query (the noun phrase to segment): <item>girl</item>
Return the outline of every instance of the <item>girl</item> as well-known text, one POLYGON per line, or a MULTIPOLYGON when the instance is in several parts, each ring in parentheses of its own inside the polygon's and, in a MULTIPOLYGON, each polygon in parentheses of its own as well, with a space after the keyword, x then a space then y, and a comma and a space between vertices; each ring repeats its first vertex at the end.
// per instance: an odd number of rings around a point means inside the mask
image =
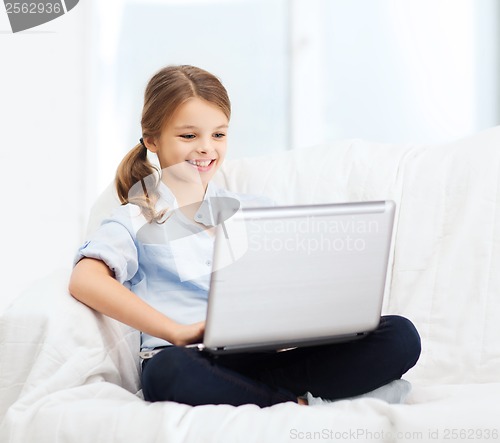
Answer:
POLYGON ((267 200, 229 192, 216 186, 210 181, 225 158, 230 110, 230 103, 226 90, 215 76, 199 68, 184 65, 166 67, 154 75, 147 85, 141 123, 143 137, 121 162, 116 175, 116 190, 123 205, 107 219, 78 252, 69 286, 70 293, 86 305, 141 331, 141 349, 151 351, 152 358, 143 360, 141 379, 145 399, 149 401, 169 400, 192 405, 213 404, 239 405, 251 403, 264 407, 287 401, 305 404, 316 396, 332 399, 361 395, 398 379, 417 362, 420 352, 420 339, 411 321, 399 316, 383 316, 378 329, 360 341, 295 349, 284 352, 268 352, 233 354, 216 357, 185 345, 202 341, 214 238, 215 214, 223 212, 235 202, 243 206, 268 204, 267 200), (147 158, 148 151, 157 155, 161 170, 159 174, 147 158))

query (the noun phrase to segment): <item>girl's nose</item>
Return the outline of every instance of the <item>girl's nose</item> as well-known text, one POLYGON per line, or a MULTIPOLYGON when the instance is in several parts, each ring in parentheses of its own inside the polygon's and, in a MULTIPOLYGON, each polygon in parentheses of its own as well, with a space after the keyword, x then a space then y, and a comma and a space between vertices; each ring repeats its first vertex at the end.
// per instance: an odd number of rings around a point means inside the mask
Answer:
POLYGON ((198 152, 201 154, 207 154, 211 152, 212 150, 211 146, 210 145, 210 141, 206 140, 203 140, 198 149, 198 152))

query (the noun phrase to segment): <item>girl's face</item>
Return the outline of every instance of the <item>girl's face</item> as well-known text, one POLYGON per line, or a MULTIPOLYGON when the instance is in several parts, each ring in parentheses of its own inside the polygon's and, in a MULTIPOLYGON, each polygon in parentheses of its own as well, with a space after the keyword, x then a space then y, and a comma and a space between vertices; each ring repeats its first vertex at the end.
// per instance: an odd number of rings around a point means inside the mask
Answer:
POLYGON ((205 187, 223 162, 226 151, 226 141, 228 126, 228 119, 219 107, 205 100, 195 97, 182 104, 164 127, 159 137, 148 137, 144 139, 149 150, 157 154, 163 172, 163 176, 167 182, 172 179, 190 182, 202 183, 205 187))

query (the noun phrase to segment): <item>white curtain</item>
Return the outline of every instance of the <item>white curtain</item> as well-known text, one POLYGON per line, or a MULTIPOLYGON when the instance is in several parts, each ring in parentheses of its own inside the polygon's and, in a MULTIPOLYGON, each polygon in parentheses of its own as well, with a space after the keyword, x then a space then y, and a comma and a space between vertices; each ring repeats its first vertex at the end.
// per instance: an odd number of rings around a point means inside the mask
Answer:
POLYGON ((90 0, 88 6, 88 13, 87 18, 88 24, 86 61, 87 67, 87 128, 89 141, 86 154, 88 169, 86 176, 86 197, 85 206, 89 209, 96 197, 111 180, 122 155, 122 147, 125 143, 124 137, 123 124, 120 120, 118 102, 119 95, 128 92, 118 90, 116 82, 116 73, 119 60, 118 51, 122 29, 123 11, 125 0, 90 0))
POLYGON ((292 0, 292 60, 291 67, 293 83, 291 87, 293 120, 292 137, 294 147, 320 143, 326 140, 358 137, 384 142, 436 143, 467 135, 500 123, 499 68, 500 43, 499 32, 500 4, 494 0, 308 0, 292 0))
POLYGON ((89 134, 93 135, 88 155, 93 169, 88 175, 88 195, 93 197, 112 180, 118 162, 140 137, 140 116, 143 90, 149 77, 163 65, 174 63, 196 64, 217 74, 227 87, 233 102, 233 115, 230 134, 230 157, 260 155, 289 148, 310 146, 334 139, 361 138, 383 142, 436 143, 468 135, 499 123, 499 6, 496 0, 272 0, 187 0, 181 1, 91 0, 93 6, 90 20, 93 31, 89 62, 92 76, 89 91, 89 134))

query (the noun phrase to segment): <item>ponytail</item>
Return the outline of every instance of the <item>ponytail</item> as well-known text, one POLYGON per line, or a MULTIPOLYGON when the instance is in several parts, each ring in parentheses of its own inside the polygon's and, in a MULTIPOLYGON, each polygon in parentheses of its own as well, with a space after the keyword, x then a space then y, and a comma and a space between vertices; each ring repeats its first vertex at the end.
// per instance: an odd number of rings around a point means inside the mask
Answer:
POLYGON ((115 186, 119 199, 122 204, 132 203, 138 205, 141 209, 143 214, 149 222, 158 221, 165 215, 166 209, 157 214, 155 205, 159 198, 158 187, 160 177, 158 168, 148 160, 146 147, 142 143, 135 146, 123 159, 119 165, 117 171, 115 178, 115 186))

